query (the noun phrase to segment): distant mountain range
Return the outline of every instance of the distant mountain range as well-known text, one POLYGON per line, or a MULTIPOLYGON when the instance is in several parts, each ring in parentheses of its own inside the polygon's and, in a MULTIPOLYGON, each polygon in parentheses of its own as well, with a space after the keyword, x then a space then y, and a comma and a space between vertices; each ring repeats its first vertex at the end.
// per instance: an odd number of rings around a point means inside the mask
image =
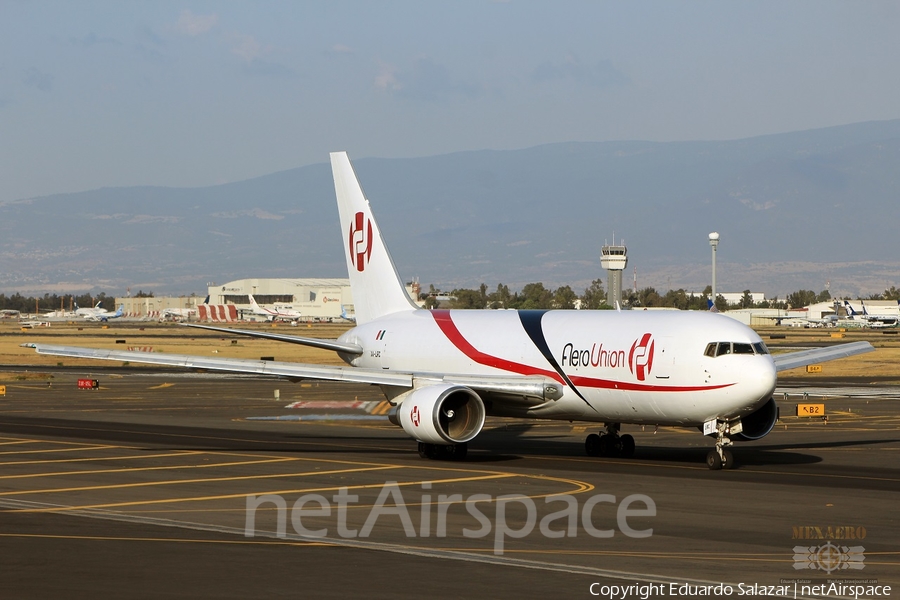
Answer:
MULTIPOLYGON (((701 290, 710 282, 708 232, 719 231, 719 291, 753 290, 781 296, 800 288, 821 291, 830 280, 832 294, 869 294, 900 283, 900 120, 864 123, 730 141, 657 143, 636 141, 550 144, 516 151, 474 151, 411 159, 354 158, 354 164, 402 276, 446 289, 505 283, 514 289, 538 280, 551 287, 567 284, 580 292, 595 278, 607 279, 598 262, 601 244, 625 238, 629 253, 628 282, 636 267, 638 287, 701 290)), ((346 272, 329 165, 324 162, 235 183, 201 188, 123 187, 18 200, 0 205, 0 293, 99 290, 120 294, 128 287, 161 294, 204 293, 208 283, 252 277, 344 277, 346 272)))

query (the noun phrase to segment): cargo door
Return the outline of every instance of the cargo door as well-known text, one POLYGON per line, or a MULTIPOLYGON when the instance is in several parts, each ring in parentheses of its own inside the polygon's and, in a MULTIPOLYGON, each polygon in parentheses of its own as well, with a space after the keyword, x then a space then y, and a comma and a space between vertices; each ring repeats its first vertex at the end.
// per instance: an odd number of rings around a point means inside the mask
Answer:
POLYGON ((662 337, 655 340, 652 374, 655 379, 663 381, 669 380, 674 371, 675 362, 673 337, 662 337))

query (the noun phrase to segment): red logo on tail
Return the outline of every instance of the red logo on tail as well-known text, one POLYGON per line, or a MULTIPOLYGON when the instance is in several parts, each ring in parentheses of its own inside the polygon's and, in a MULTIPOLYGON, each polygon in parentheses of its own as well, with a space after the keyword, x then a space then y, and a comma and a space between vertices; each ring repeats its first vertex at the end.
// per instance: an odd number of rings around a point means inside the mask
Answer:
POLYGON ((372 248, 373 229, 371 220, 365 218, 364 212, 357 212, 354 219, 351 223, 348 237, 350 258, 352 265, 356 268, 358 272, 363 272, 370 259, 372 248))
POLYGON ((629 353, 629 367, 632 373, 636 374, 638 380, 643 382, 651 370, 654 352, 654 344, 651 333, 645 333, 640 340, 634 342, 629 353))

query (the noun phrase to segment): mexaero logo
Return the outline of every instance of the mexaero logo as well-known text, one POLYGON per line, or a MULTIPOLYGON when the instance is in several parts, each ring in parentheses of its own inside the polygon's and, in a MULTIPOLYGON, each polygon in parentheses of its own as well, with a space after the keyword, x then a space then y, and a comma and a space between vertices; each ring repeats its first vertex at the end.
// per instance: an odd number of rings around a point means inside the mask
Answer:
POLYGON ((420 412, 418 406, 414 406, 410 414, 410 418, 413 426, 418 427, 420 423, 420 412))
POLYGON ((372 249, 373 229, 371 220, 365 218, 364 212, 357 212, 353 220, 350 225, 348 240, 349 244, 349 252, 351 264, 356 268, 358 272, 363 272, 370 259, 372 249))
POLYGON ((654 342, 650 333, 645 333, 640 340, 636 340, 633 344, 629 353, 628 363, 630 371, 635 375, 639 381, 644 381, 651 371, 654 352, 654 342))

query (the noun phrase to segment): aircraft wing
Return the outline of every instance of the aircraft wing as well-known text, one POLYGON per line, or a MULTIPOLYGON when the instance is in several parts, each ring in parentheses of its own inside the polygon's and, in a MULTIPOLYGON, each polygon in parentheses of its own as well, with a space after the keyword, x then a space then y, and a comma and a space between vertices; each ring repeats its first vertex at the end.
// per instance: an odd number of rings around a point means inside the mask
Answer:
POLYGON ((37 353, 74 358, 94 359, 153 364, 190 369, 197 369, 292 378, 363 383, 413 389, 415 381, 425 384, 447 383, 466 386, 476 391, 500 394, 498 402, 518 406, 535 406, 547 400, 555 400, 562 396, 562 388, 559 383, 544 377, 472 375, 455 375, 428 373, 416 373, 348 367, 231 358, 86 348, 29 343, 21 346, 35 349, 37 353))
POLYGON ((27 343, 22 346, 33 348, 39 353, 74 358, 94 359, 153 364, 192 369, 201 369, 250 374, 278 376, 301 379, 316 379, 408 387, 412 387, 412 374, 380 370, 297 363, 189 355, 112 350, 27 343))
POLYGON ((778 372, 821 362, 825 362, 868 352, 876 350, 869 342, 853 342, 834 346, 781 354, 772 355, 778 372))
POLYGON ((363 353, 363 349, 358 345, 350 343, 346 343, 335 340, 312 338, 250 330, 234 329, 217 327, 195 324, 183 324, 184 326, 214 331, 222 333, 245 335, 247 336, 303 345, 355 355, 359 355, 363 353))

